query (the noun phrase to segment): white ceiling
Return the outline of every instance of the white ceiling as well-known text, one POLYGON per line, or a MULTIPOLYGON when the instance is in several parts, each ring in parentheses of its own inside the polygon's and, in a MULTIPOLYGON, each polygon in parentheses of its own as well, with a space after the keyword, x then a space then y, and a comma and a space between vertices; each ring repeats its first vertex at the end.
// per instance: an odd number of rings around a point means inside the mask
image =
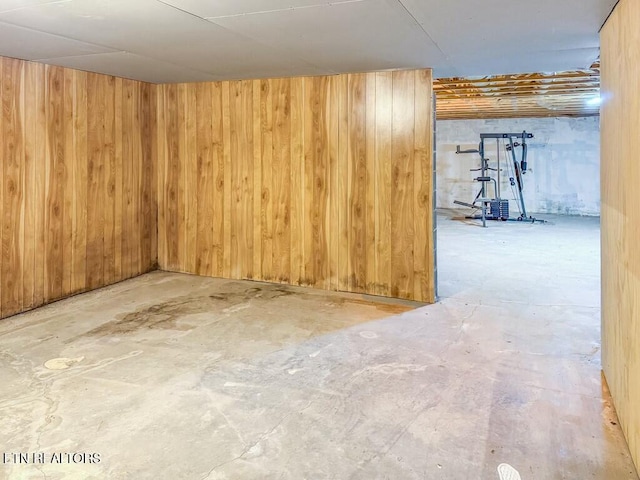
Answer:
POLYGON ((0 55, 37 61, 158 83, 323 74, 391 69, 432 67, 437 77, 561 71, 588 67, 599 55, 598 32, 617 0, 376 0, 0 0, 0 55))

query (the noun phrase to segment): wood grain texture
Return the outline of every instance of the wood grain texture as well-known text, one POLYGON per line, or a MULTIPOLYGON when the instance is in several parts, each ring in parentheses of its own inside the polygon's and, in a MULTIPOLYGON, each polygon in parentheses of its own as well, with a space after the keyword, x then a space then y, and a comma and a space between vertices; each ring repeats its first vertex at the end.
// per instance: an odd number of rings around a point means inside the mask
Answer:
POLYGON ((135 196, 135 183, 136 179, 135 162, 131 160, 135 157, 135 141, 134 130, 135 120, 133 116, 134 100, 135 95, 134 84, 131 80, 123 80, 121 90, 117 92, 120 94, 121 116, 121 125, 122 142, 120 147, 122 158, 122 183, 119 187, 120 195, 120 206, 119 211, 122 224, 121 230, 132 233, 128 235, 121 235, 120 240, 121 271, 132 272, 138 270, 137 266, 135 224, 135 211, 136 207, 135 196))
POLYGON ((157 200, 158 196, 157 183, 157 160, 158 156, 156 135, 157 131, 157 111, 156 106, 157 86, 141 82, 141 94, 138 105, 142 119, 141 132, 142 155, 141 164, 142 175, 141 179, 140 212, 142 216, 142 233, 140 241, 140 259, 139 272, 144 274, 148 271, 157 269, 157 223, 158 207, 157 200))
POLYGON ((398 71, 393 73, 392 78, 393 89, 392 96, 392 176, 391 183, 392 215, 391 224, 392 238, 391 261, 391 296, 405 298, 413 292, 414 284, 414 267, 413 263, 415 234, 413 222, 417 198, 414 194, 414 116, 415 110, 413 105, 415 76, 405 71, 398 71))
POLYGON ((640 470, 640 318, 637 313, 640 302, 640 256, 636 245, 640 236, 640 192, 637 187, 640 177, 637 150, 638 131, 640 127, 640 18, 640 3, 634 0, 621 0, 601 31, 601 77, 602 85, 601 134, 602 163, 601 167, 602 297, 602 364, 620 422, 636 465, 640 470))
MULTIPOLYGON (((275 273, 274 281, 289 283, 291 275, 291 248, 290 237, 291 185, 290 187, 291 166, 291 79, 278 79, 273 82, 273 136, 272 145, 273 151, 272 162, 270 166, 272 186, 271 197, 273 205, 272 215, 273 219, 272 228, 272 268, 275 273)), ((268 164, 265 168, 269 168, 268 164)))
POLYGON ((1 134, 0 167, 2 178, 0 186, 0 317, 3 318, 76 293, 103 286, 154 269, 156 262, 156 180, 153 153, 156 147, 155 105, 151 105, 156 86, 129 81, 129 88, 123 88, 122 79, 0 57, 1 134), (125 90, 132 98, 125 102, 125 90), (136 216, 142 223, 128 220, 136 216))
POLYGON ((329 89, 328 119, 329 155, 329 185, 327 186, 329 193, 329 213, 328 218, 329 246, 329 255, 334 261, 329 262, 329 285, 331 290, 338 290, 340 285, 339 272, 339 262, 334 259, 339 259, 340 243, 339 233, 340 231, 340 213, 342 207, 337 197, 338 191, 340 156, 340 126, 339 122, 340 112, 340 103, 339 88, 341 77, 334 76, 330 78, 329 89))
POLYGON ((24 155, 23 164, 24 180, 22 189, 24 193, 24 213, 22 229, 23 240, 23 265, 22 269, 23 275, 23 300, 22 309, 34 308, 35 303, 35 297, 34 293, 36 284, 35 279, 36 237, 37 231, 35 227, 36 221, 36 212, 39 207, 37 200, 35 187, 36 183, 37 129, 37 73, 35 69, 24 69, 23 88, 28 92, 32 92, 24 100, 24 114, 21 119, 22 123, 24 155))
POLYGON ((3 162, 2 177, 3 181, 2 216, 3 225, 2 232, 2 287, 1 292, 2 310, 6 316, 21 311, 23 299, 23 277, 24 269, 22 260, 23 252, 21 220, 24 198, 23 188, 24 180, 24 152, 22 142, 23 132, 21 118, 24 113, 22 102, 24 96, 23 83, 24 65, 20 62, 9 59, 2 59, 2 132, 3 146, 2 150, 3 162))
POLYGON ((332 185, 332 195, 336 200, 338 211, 338 231, 333 234, 337 236, 338 248, 337 266, 338 270, 338 285, 337 290, 350 291, 349 279, 352 268, 352 262, 350 258, 349 247, 351 214, 349 192, 349 176, 352 169, 348 160, 349 118, 348 81, 349 75, 342 75, 337 78, 338 107, 337 118, 339 131, 338 146, 337 176, 332 185))
POLYGON ((198 200, 196 204, 197 211, 196 218, 197 229, 195 250, 196 256, 195 272, 199 275, 212 275, 212 257, 214 247, 213 236, 213 200, 214 188, 213 183, 215 179, 213 167, 213 118, 214 120, 212 93, 213 89, 203 82, 196 86, 196 117, 204 120, 197 122, 196 141, 197 175, 197 182, 194 187, 198 189, 195 196, 198 200))
POLYGON ((349 193, 350 223, 348 227, 349 237, 348 242, 350 266, 348 278, 343 281, 349 285, 349 291, 359 292, 363 293, 367 292, 367 221, 366 217, 367 197, 367 137, 366 133, 367 119, 367 83, 365 74, 349 75, 348 107, 349 117, 348 157, 347 162, 350 168, 348 189, 349 193))
POLYGON ((196 258, 198 207, 198 163, 197 140, 197 113, 196 88, 186 88, 184 92, 185 132, 185 169, 184 185, 185 205, 185 220, 184 224, 185 232, 185 270, 191 272, 196 271, 196 258))
MULTIPOLYGON (((102 159, 104 166, 104 173, 103 178, 104 184, 102 188, 104 197, 103 204, 104 218, 103 239, 103 284, 110 284, 116 282, 115 271, 115 225, 116 221, 115 214, 115 180, 116 176, 115 165, 115 83, 115 77, 107 77, 101 88, 104 96, 101 127, 103 131, 103 154, 102 159)), ((135 235, 136 240, 139 235, 135 235)))
MULTIPOLYGON (((47 73, 47 100, 46 104, 47 126, 47 184, 45 228, 47 234, 45 247, 48 255, 45 264, 45 273, 47 281, 45 288, 45 300, 50 301, 63 296, 63 271, 64 267, 63 248, 64 237, 63 220, 65 175, 64 126, 64 69, 57 67, 51 67, 47 73)), ((100 219, 100 251, 96 253, 96 258, 100 258, 100 271, 96 272, 102 282, 102 233, 103 219, 100 219)), ((100 198, 96 203, 101 205, 104 199, 100 198)), ((100 192, 103 188, 96 188, 95 192, 100 192)))
POLYGON ((376 137, 375 164, 375 188, 377 195, 375 206, 374 220, 376 241, 375 248, 375 258, 376 270, 374 280, 376 286, 375 290, 377 294, 387 296, 391 294, 390 288, 391 282, 391 257, 392 235, 391 221, 393 208, 391 198, 392 158, 391 154, 392 122, 392 72, 376 73, 376 114, 375 133, 376 137))
POLYGON ((303 110, 304 94, 304 78, 292 78, 291 83, 290 111, 291 115, 291 168, 289 180, 290 188, 290 225, 290 283, 298 285, 303 277, 303 258, 304 218, 303 178, 304 144, 304 114, 303 110))
POLYGON ((434 302, 432 190, 432 125, 431 72, 427 70, 195 84, 165 85, 158 88, 158 117, 159 263, 161 269, 232 278, 248 278, 434 302), (182 242, 183 226, 197 234, 195 241, 182 242), (195 164, 197 175, 186 182, 184 173, 195 164), (195 244, 195 263, 184 254, 195 244), (181 148, 181 142, 195 142, 193 147, 181 148), (189 189, 189 200, 185 199, 183 189, 189 189))

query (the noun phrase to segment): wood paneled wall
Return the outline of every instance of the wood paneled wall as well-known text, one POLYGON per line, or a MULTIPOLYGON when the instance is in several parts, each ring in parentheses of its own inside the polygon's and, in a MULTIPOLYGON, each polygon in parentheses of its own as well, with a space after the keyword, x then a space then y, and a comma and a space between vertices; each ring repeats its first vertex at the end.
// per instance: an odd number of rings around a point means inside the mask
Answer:
POLYGON ((1 237, 0 272, 0 317, 6 317, 63 297, 113 283, 153 269, 156 264, 156 188, 154 164, 155 146, 155 86, 128 80, 0 57, 0 89, 2 108, 0 119, 1 148, 0 153, 0 215, 1 237))
POLYGON ((432 147, 432 79, 430 70, 418 70, 317 77, 164 85, 158 87, 159 261, 161 269, 230 278, 266 280, 333 290, 369 293, 432 302, 434 298, 432 147))
POLYGON ((602 246, 602 351, 603 367, 619 418, 636 465, 640 471, 640 252, 637 245, 640 240, 640 167, 638 152, 640 125, 640 3, 636 0, 621 0, 601 32, 602 92, 603 104, 601 110, 601 174, 602 202, 601 210, 602 246))

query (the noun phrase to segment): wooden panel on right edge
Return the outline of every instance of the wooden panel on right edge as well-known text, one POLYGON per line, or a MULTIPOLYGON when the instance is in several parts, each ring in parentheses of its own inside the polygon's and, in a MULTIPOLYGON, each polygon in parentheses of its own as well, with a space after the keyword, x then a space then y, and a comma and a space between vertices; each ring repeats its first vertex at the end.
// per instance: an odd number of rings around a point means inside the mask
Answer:
POLYGON ((640 256, 637 245, 640 234, 640 167, 638 160, 638 143, 640 128, 640 21, 640 3, 636 0, 622 0, 604 26, 601 35, 601 73, 603 102, 601 112, 601 194, 602 264, 602 361, 605 374, 620 422, 636 465, 640 469, 640 317, 638 310, 640 303, 640 256))

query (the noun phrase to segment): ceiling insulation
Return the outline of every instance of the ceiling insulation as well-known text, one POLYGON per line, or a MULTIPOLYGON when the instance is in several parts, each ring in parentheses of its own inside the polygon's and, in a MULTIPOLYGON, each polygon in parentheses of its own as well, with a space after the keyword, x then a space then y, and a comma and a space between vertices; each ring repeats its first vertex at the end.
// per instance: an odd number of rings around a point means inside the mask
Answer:
POLYGON ((599 114, 600 66, 597 61, 588 70, 562 72, 550 74, 539 73, 495 76, 476 78, 443 78, 433 81, 437 104, 437 118, 441 120, 452 119, 470 119, 575 116, 593 116, 599 114))

